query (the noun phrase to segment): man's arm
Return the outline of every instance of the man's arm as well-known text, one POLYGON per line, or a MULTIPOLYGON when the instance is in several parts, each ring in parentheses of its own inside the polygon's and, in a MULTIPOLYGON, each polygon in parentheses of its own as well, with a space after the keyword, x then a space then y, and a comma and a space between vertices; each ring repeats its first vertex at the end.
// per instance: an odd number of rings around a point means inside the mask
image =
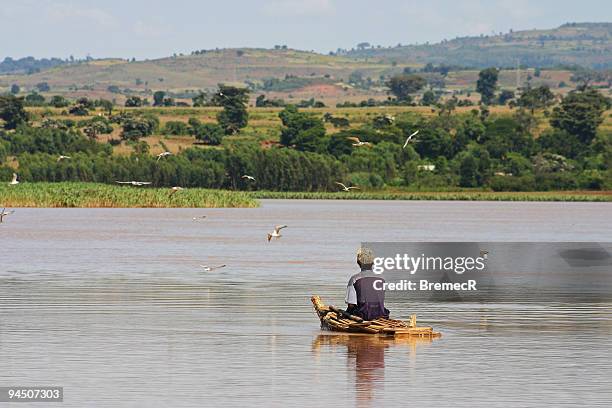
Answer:
POLYGON ((347 286, 346 294, 345 299, 345 303, 349 305, 349 306, 353 305, 357 305, 357 297, 355 289, 353 285, 353 279, 350 279, 347 286))

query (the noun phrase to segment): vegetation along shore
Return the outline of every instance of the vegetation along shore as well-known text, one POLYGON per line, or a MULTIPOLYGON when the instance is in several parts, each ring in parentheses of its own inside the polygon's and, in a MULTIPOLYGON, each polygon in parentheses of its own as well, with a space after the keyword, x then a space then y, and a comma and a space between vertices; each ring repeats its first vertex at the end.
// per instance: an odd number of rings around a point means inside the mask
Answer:
POLYGON ((247 193, 197 188, 185 189, 176 192, 167 188, 139 187, 112 185, 97 183, 67 182, 54 183, 21 183, 15 186, 0 185, 0 205, 7 207, 44 207, 113 208, 159 208, 163 207, 178 208, 257 207, 259 202, 247 193))
POLYGON ((222 84, 213 92, 200 92, 188 102, 178 101, 164 91, 154 91, 152 102, 133 94, 119 107, 116 101, 81 97, 71 101, 60 95, 46 97, 35 92, 23 97, 9 93, 0 97, 0 179, 13 184, 1 190, 0 205, 75 206, 150 206, 189 207, 257 205, 253 198, 285 198, 559 200, 608 201, 612 187, 612 123, 610 91, 606 84, 593 86, 592 78, 575 78, 575 89, 556 93, 547 84, 536 86, 530 83, 513 91, 498 88, 500 69, 487 67, 479 72, 471 98, 433 92, 426 75, 434 66, 419 69, 407 69, 384 80, 389 97, 372 104, 339 103, 333 108, 313 99, 292 104, 265 94, 255 95, 253 88, 222 84), (49 183, 77 182, 55 186, 49 183), (107 186, 79 183, 101 183, 107 186))
POLYGON ((163 207, 174 208, 251 208, 259 206, 259 199, 315 199, 338 200, 421 200, 498 201, 563 201, 608 202, 612 201, 612 194, 605 192, 581 191, 519 192, 498 192, 473 190, 429 192, 407 191, 324 192, 294 192, 252 191, 248 192, 192 188, 175 191, 171 189, 146 186, 124 186, 99 183, 65 182, 52 183, 36 182, 34 183, 21 183, 15 186, 0 185, 0 205, 7 207, 45 207, 56 208, 60 207, 81 208, 159 208, 163 207))

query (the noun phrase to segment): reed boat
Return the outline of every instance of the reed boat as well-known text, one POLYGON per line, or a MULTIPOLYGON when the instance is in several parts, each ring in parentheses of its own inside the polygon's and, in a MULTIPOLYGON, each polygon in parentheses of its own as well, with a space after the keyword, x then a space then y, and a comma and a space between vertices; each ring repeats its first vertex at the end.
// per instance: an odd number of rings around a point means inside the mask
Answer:
POLYGON ((425 337, 433 338, 442 336, 439 332, 434 332, 432 327, 418 327, 416 323, 416 315, 411 315, 410 320, 407 322, 400 320, 381 318, 369 321, 365 321, 361 318, 350 314, 332 305, 325 305, 319 296, 312 296, 311 300, 315 310, 321 322, 321 329, 338 332, 361 333, 387 335, 391 336, 402 335, 425 337))

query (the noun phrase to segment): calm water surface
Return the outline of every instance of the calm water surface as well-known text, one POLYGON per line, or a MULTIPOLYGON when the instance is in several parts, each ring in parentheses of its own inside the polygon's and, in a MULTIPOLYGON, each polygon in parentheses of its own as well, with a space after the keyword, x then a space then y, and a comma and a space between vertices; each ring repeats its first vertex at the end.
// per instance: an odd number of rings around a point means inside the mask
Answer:
POLYGON ((319 293, 327 303, 342 304, 346 280, 355 271, 354 254, 361 241, 612 241, 612 203, 393 202, 264 200, 260 209, 19 209, 0 226, 3 252, 0 262, 0 385, 64 385, 63 407, 330 406, 334 407, 427 405, 465 407, 550 406, 608 406, 612 398, 612 303, 562 303, 514 302, 486 303, 417 302, 407 297, 387 305, 398 319, 417 312, 419 321, 444 333, 442 338, 434 341, 378 340, 365 336, 332 335, 321 331, 308 297, 319 293), (265 234, 277 223, 289 224, 281 240, 267 243, 265 234), (206 273, 198 265, 226 263, 228 268, 206 273), (198 215, 208 215, 205 221, 192 221, 198 215))

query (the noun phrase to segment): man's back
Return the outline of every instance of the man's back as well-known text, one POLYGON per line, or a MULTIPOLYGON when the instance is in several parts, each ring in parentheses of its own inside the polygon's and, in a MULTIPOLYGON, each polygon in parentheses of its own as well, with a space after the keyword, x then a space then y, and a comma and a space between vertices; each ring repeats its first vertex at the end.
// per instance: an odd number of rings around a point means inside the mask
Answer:
POLYGON ((384 306, 384 298, 385 294, 383 288, 384 279, 370 270, 364 270, 352 276, 349 281, 347 287, 346 302, 349 306, 348 312, 359 316, 366 320, 372 320, 381 317, 389 317, 389 312, 384 306), (349 305, 356 305, 352 307, 349 305))

